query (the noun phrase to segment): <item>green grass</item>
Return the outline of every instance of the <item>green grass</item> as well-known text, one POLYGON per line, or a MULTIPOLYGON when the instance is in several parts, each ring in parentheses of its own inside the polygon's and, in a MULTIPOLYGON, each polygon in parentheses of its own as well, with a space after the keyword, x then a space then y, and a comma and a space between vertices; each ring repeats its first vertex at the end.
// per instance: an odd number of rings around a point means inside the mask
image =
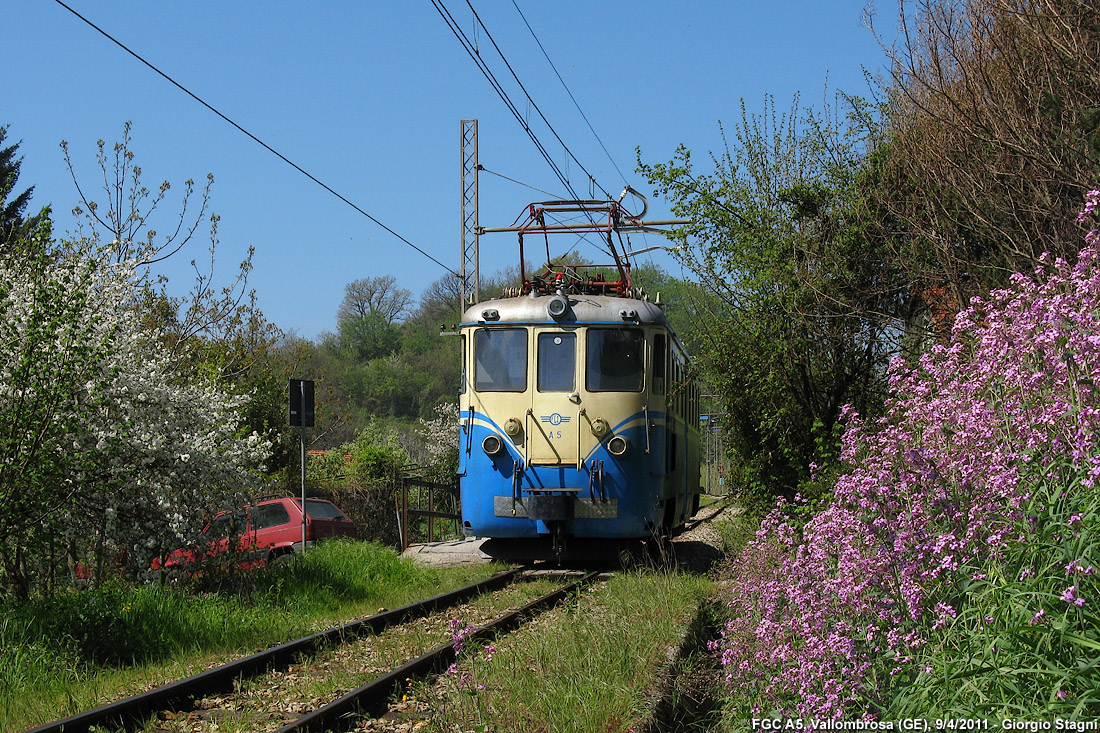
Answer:
POLYGON ((669 663, 669 651, 677 646, 703 599, 712 591, 710 583, 700 576, 641 572, 614 576, 610 581, 580 594, 568 604, 534 620, 519 631, 495 643, 492 655, 480 641, 466 645, 455 672, 442 678, 448 688, 447 699, 430 722, 429 729, 556 731, 625 731, 646 717, 647 698, 662 667, 669 663))
POLYGON ((0 609, 0 730, 18 730, 45 723, 196 672, 202 668, 386 608, 393 608, 476 580, 500 569, 492 566, 451 569, 422 568, 399 556, 395 551, 372 543, 330 542, 317 547, 291 564, 275 569, 202 578, 189 588, 175 588, 156 585, 133 587, 116 586, 66 593, 0 609))
POLYGON ((721 548, 724 555, 728 558, 736 557, 748 542, 752 540, 760 525, 759 519, 748 515, 743 512, 738 514, 727 512, 728 517, 717 520, 714 525, 721 537, 721 548))

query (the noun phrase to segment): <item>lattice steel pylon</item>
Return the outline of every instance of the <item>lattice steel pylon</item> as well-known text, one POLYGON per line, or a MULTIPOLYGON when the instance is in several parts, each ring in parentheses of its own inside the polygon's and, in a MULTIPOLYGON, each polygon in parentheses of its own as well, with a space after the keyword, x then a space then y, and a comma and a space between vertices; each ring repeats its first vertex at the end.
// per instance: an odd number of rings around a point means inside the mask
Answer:
POLYGON ((461 229, 461 292, 463 307, 479 301, 479 237, 480 231, 478 217, 478 142, 477 128, 478 120, 461 120, 461 190, 462 194, 461 229))

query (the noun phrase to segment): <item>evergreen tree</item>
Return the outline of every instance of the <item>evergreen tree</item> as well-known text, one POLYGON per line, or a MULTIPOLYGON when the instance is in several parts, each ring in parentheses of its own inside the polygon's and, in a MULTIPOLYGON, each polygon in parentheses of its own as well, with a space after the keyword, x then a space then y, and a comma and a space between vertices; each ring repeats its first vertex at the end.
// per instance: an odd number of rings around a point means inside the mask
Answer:
POLYGON ((10 241, 20 239, 37 230, 41 223, 48 222, 49 208, 43 208, 39 214, 27 219, 22 216, 33 193, 33 186, 20 193, 15 194, 22 158, 16 157, 19 142, 4 147, 4 141, 7 135, 8 126, 0 126, 0 247, 7 245, 10 241))

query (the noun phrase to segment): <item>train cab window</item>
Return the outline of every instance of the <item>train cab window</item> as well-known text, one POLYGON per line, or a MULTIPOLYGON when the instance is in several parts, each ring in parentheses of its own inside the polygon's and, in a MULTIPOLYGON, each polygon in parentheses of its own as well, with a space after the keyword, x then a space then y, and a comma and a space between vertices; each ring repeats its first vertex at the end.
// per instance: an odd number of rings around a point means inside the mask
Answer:
POLYGON ((575 358, 576 334, 563 332, 545 332, 538 334, 537 378, 537 389, 541 392, 572 392, 575 387, 575 358))
POLYGON ((667 359, 667 336, 664 334, 655 334, 654 338, 653 359, 652 369, 653 375, 653 384, 652 389, 654 394, 660 395, 665 393, 666 387, 667 359))
POLYGON ((512 328, 510 329, 479 329, 475 335, 474 353, 475 365, 475 390, 487 392, 524 392, 527 387, 527 330, 512 328))
POLYGON ((586 389, 591 392, 611 391, 638 392, 642 390, 644 371, 644 333, 639 329, 589 329, 587 333, 586 378, 586 389))

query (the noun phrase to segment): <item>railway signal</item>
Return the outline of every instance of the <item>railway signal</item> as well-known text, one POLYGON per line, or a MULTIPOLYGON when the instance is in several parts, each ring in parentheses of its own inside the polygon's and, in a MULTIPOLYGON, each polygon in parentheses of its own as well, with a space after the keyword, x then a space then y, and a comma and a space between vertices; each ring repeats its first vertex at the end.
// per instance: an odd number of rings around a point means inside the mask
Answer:
POLYGON ((289 417, 291 426, 300 426, 301 489, 302 525, 302 553, 306 548, 307 537, 306 490, 306 451, 305 428, 315 426, 315 410, 314 403, 315 383, 311 380, 290 379, 288 388, 289 404, 289 417))

